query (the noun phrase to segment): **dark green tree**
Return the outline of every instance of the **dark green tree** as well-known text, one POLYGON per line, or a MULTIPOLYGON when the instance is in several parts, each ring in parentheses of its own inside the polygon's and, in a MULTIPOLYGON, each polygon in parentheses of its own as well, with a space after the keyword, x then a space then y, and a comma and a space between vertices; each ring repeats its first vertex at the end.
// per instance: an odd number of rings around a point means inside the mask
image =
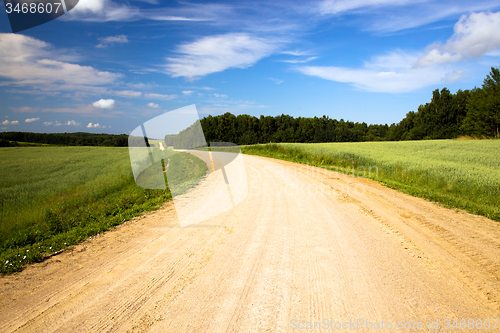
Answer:
POLYGON ((467 108, 467 115, 464 120, 462 127, 464 133, 468 135, 481 137, 482 136, 500 138, 500 133, 499 129, 500 125, 500 69, 492 67, 489 75, 484 79, 482 88, 474 90, 468 101, 467 108))

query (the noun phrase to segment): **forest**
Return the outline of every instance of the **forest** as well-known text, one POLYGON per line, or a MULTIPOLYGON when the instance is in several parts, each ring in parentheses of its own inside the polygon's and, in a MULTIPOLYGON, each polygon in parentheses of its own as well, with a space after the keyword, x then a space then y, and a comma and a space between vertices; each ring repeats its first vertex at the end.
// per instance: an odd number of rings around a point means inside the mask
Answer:
POLYGON ((53 145, 72 146, 97 146, 120 147, 127 147, 128 141, 128 135, 124 134, 117 135, 109 134, 96 134, 83 132, 69 133, 43 133, 21 132, 0 132, 0 146, 18 146, 17 142, 27 142, 53 145))

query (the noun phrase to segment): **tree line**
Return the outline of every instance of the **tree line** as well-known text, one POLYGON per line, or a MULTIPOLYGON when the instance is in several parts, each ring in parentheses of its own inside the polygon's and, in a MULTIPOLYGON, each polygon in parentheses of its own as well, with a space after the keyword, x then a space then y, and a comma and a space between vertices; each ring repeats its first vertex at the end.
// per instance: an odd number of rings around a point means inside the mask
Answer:
POLYGON ((0 139, 18 142, 26 142, 70 146, 100 146, 123 147, 127 147, 128 143, 128 135, 124 134, 117 135, 109 134, 97 134, 81 132, 71 133, 44 133, 22 132, 0 132, 0 139))

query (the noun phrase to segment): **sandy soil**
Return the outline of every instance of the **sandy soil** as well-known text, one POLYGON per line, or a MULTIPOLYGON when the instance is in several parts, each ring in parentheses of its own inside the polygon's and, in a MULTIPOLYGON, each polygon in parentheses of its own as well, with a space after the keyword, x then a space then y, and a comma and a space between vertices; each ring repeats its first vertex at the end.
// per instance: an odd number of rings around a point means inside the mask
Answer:
POLYGON ((42 263, 29 266, 22 273, 0 278, 0 332, 45 332, 273 332, 298 331, 309 322, 320 322, 325 325, 357 322, 357 331, 370 331, 368 323, 389 325, 423 322, 422 331, 457 331, 444 329, 445 319, 494 319, 500 317, 500 228, 497 222, 450 209, 388 189, 372 181, 292 163, 250 156, 244 156, 249 192, 247 198, 233 209, 201 223, 180 228, 173 204, 169 203, 159 210, 128 222, 111 231, 93 238, 42 263), (428 323, 437 319, 440 330, 428 330, 428 323))

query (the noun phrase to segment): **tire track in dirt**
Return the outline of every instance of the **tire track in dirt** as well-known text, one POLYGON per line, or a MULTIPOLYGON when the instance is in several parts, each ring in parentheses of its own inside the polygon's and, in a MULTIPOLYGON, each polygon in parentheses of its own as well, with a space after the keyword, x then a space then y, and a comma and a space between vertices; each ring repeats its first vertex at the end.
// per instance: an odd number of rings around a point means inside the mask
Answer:
POLYGON ((425 260, 430 266, 432 261, 437 270, 442 269, 443 265, 454 271, 468 287, 476 291, 477 296, 488 302, 492 309, 498 310, 500 306, 500 258, 497 253, 500 248, 500 229, 498 223, 485 218, 465 213, 458 213, 450 209, 444 209, 427 201, 411 197, 390 189, 385 190, 395 193, 391 196, 380 194, 384 189, 377 183, 366 179, 359 179, 339 173, 335 176, 329 176, 333 172, 320 168, 311 167, 314 171, 308 170, 307 174, 333 189, 332 183, 342 183, 349 194, 337 192, 338 201, 353 203, 365 214, 382 224, 392 233, 401 239, 402 246, 417 258, 425 260), (366 191, 363 195, 358 195, 353 185, 362 183, 366 191), (433 242, 432 247, 426 246, 431 238, 433 242), (420 241, 420 245, 415 244, 416 239, 420 241), (410 201, 410 207, 405 207, 410 201))

